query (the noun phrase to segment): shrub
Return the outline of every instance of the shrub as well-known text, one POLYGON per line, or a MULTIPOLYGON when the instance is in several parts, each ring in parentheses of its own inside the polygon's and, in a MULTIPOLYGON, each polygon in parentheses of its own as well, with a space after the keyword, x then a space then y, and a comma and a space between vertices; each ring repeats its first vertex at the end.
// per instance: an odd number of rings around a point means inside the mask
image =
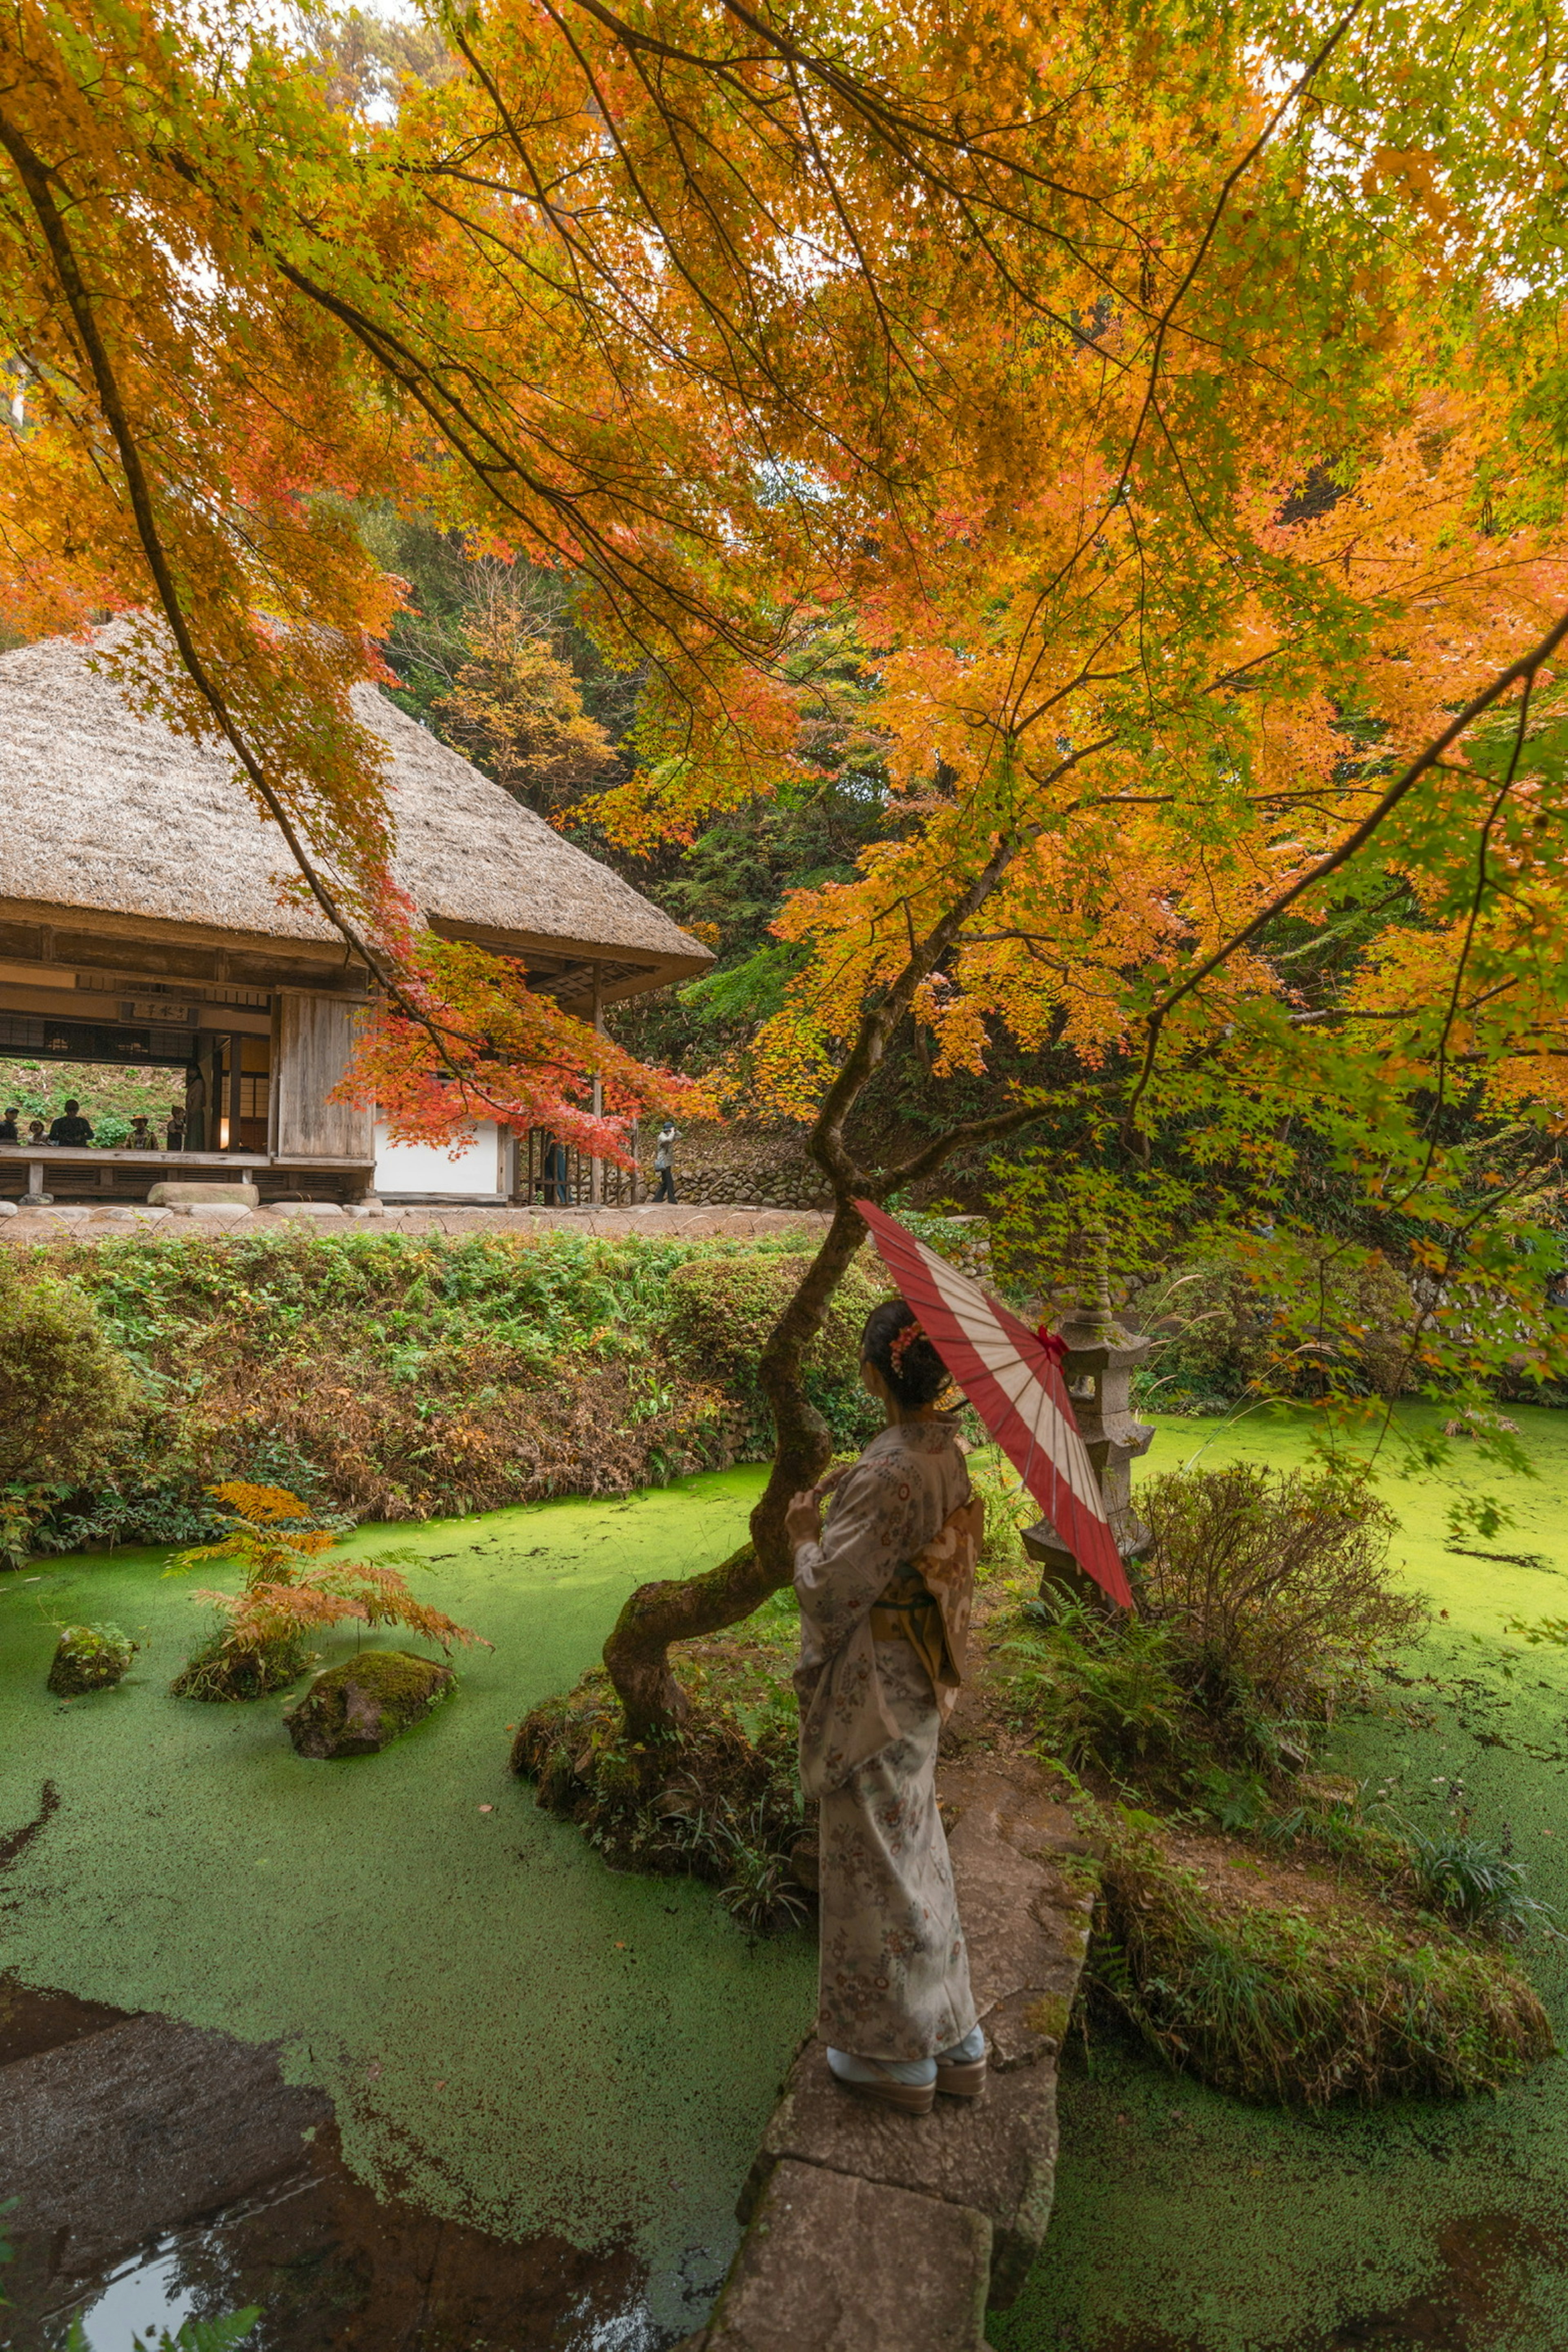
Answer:
POLYGON ((1094 1985, 1164 2058, 1232 2094, 1310 2106, 1395 2095, 1460 2095, 1492 2089, 1553 2048, 1549 2021, 1532 1990, 1499 1952, 1479 1948, 1439 1922, 1375 1918, 1349 1902, 1310 1916, 1303 1908, 1218 1901, 1194 1870, 1172 1866, 1152 1838, 1132 1832, 1116 1839, 1103 1872, 1104 1912, 1093 1958, 1094 1985))
POLYGON ((384 1564, 324 1559, 339 1540, 341 1530, 317 1524, 300 1498, 283 1489, 228 1482, 209 1490, 230 1514, 223 1538, 177 1554, 166 1573, 174 1573, 208 1559, 235 1559, 245 1572, 238 1595, 203 1590, 194 1597, 216 1604, 224 1618, 218 1633, 195 1654, 172 1686, 173 1694, 211 1700, 258 1696, 296 1678, 309 1660, 305 1636, 320 1627, 353 1621, 370 1627, 400 1623, 443 1644, 479 1643, 482 1638, 416 1599, 400 1572, 384 1564))
MULTIPOLYGON (((802 1254, 697 1257, 673 1270, 668 1281, 669 1343, 674 1353, 702 1377, 738 1391, 751 1402, 761 1422, 766 1418, 756 1375, 758 1357, 774 1324, 812 1261, 802 1254)), ((804 1367, 806 1390, 839 1444, 861 1444, 881 1423, 881 1415, 858 1383, 859 1339, 869 1309, 890 1294, 887 1279, 857 1260, 848 1270, 829 1306, 824 1327, 807 1352, 804 1367)))
POLYGON ((1145 1402, 1155 1408, 1184 1395, 1236 1397, 1250 1389, 1264 1394, 1315 1398, 1328 1393, 1396 1396, 1410 1380, 1409 1339, 1415 1310, 1408 1285, 1382 1255, 1310 1235, 1281 1235, 1248 1272, 1230 1262, 1182 1266, 1140 1296, 1139 1320, 1161 1336, 1163 1345, 1139 1387, 1145 1402))
POLYGON ((792 1853, 780 1840, 788 1839, 792 1847, 801 1824, 793 1814, 781 1822, 776 1806, 764 1795, 739 1818, 727 1805, 696 1816, 689 1851, 704 1848, 713 1860, 722 1904, 738 1925, 755 1936, 773 1934, 803 1923, 810 1909, 793 1876, 792 1853))
POLYGON ((0 1487, 26 1489, 82 1484, 102 1465, 110 1438, 131 1419, 137 1391, 126 1360, 99 1322, 89 1297, 75 1282, 47 1272, 22 1271, 8 1251, 0 1253, 0 1487))
POLYGON ((1513 1940, 1549 1918, 1548 1907, 1526 1893, 1526 1868, 1508 1851, 1506 1841, 1496 1841, 1456 1826, 1429 1836, 1418 1831, 1410 1831, 1408 1842, 1417 1890, 1427 1905, 1463 1922, 1513 1940))
POLYGON ((985 1527, 977 1566, 977 1579, 983 1584, 994 1578, 1030 1574, 1030 1563, 1022 1542, 1022 1531, 1038 1519, 1041 1509, 999 1449, 988 1444, 979 1447, 969 1458, 968 1465, 973 1490, 984 1505, 985 1527))
POLYGON ((1142 1567, 1141 1607, 1165 1633, 1173 1673, 1210 1712, 1261 1718, 1322 1719, 1346 1688, 1357 1684, 1383 1646, 1411 1638, 1428 1615, 1425 1601, 1397 1589, 1387 1563, 1388 1544, 1398 1522, 1363 1485, 1314 1472, 1277 1473, 1248 1464, 1215 1470, 1172 1473, 1140 1488, 1139 1507, 1152 1530, 1153 1545, 1142 1567))
MULTIPOLYGON (((672 1330, 680 1302, 670 1276, 693 1260, 765 1265, 783 1254, 765 1239, 746 1244, 642 1235, 619 1242, 572 1233, 414 1235, 395 1231, 307 1232, 286 1226, 215 1239, 124 1238, 96 1245, 61 1242, 50 1253, 91 1299, 107 1329, 144 1379, 148 1401, 93 1492, 68 1495, 36 1536, 53 1549, 100 1540, 193 1544, 216 1531, 200 1522, 204 1486, 218 1478, 276 1486, 359 1518, 391 1519, 493 1508, 564 1493, 616 1494, 771 1450, 770 1429, 754 1381, 719 1391, 672 1330)), ((856 1444, 874 1426, 849 1350, 812 1374, 834 1428, 856 1444)))
POLYGON ((47 1687, 60 1696, 74 1696, 117 1685, 128 1670, 137 1645, 116 1625, 105 1623, 64 1627, 47 1676, 47 1687))

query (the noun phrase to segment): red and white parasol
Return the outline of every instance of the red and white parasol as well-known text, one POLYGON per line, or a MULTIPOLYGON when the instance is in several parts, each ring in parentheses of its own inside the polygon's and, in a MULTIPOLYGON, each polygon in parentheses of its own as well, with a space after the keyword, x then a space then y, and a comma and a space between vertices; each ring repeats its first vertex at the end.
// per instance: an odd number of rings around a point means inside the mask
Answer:
POLYGON ((1131 1606, 1131 1592, 1088 1454, 1078 1428, 1062 1373, 1044 1340, 887 1213, 862 1200, 856 1203, 899 1290, 916 1315, 950 1372, 1082 1569, 1121 1605, 1131 1606))

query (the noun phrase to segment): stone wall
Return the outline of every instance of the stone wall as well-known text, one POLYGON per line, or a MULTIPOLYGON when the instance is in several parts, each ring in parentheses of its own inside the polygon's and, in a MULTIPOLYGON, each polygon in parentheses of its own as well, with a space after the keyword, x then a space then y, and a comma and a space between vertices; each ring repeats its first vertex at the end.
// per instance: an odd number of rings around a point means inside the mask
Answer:
MULTIPOLYGON (((678 1201, 709 1206, 752 1204, 788 1209, 826 1207, 832 1195, 822 1172, 806 1155, 804 1127, 795 1124, 769 1126, 695 1122, 680 1130, 675 1148, 674 1171, 678 1201)), ((658 1183, 652 1160, 657 1129, 646 1126, 639 1135, 639 1167, 642 1187, 650 1195, 658 1183)))

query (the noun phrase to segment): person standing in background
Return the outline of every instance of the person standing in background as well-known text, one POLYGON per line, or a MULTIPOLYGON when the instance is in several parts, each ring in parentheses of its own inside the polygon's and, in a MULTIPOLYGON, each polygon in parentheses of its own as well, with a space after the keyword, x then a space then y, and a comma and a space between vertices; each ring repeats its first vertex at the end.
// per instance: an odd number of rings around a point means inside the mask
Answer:
POLYGON ((184 1103, 171 1104, 165 1128, 165 1149, 173 1153, 184 1150, 186 1110, 184 1103))
POLYGON ((546 1141, 542 1160, 543 1197, 545 1205, 570 1205, 570 1168, 567 1151, 558 1138, 552 1136, 546 1141))
POLYGON ((679 1133, 672 1121, 666 1121, 658 1136, 654 1162, 658 1183, 654 1197, 656 1202, 677 1202, 673 1171, 673 1147, 679 1133))
POLYGON ((0 1144, 16 1144, 20 1139, 18 1127, 19 1107, 13 1106, 5 1108, 4 1118, 0 1121, 0 1144))

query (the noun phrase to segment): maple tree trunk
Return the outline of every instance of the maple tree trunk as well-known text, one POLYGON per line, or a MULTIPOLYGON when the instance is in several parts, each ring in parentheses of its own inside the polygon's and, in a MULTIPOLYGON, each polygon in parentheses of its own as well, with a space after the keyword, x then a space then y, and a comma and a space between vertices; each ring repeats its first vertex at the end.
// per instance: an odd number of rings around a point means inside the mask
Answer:
POLYGON ((604 1649, 604 1662, 625 1711, 627 1736, 634 1744, 652 1745, 678 1731, 688 1705, 668 1659, 672 1642, 703 1637, 742 1621, 793 1577, 793 1556, 784 1526, 791 1496, 815 1483, 832 1456, 831 1433, 805 1394, 802 1374, 805 1352, 821 1329, 834 1293, 867 1234, 857 1200, 881 1202, 902 1187, 931 1176, 960 1145, 998 1140, 1038 1115, 1027 1103, 993 1118, 965 1122, 934 1137, 900 1165, 871 1173, 857 1163, 847 1138, 847 1124, 921 984, 1005 871, 1012 851, 999 844, 984 871, 934 924, 885 993, 866 1008, 842 1066, 823 1098, 807 1147, 832 1186, 836 1210, 821 1247, 770 1334, 759 1360, 759 1380, 774 1418, 775 1449, 767 1486, 751 1516, 751 1541, 716 1567, 694 1578, 646 1584, 630 1595, 604 1649))
POLYGON ((820 1330, 834 1292, 865 1237, 865 1223, 848 1198, 840 1198, 820 1248, 769 1337, 759 1362, 759 1379, 773 1416, 777 1441, 769 1481, 751 1517, 751 1539, 723 1562, 696 1577, 642 1584, 626 1601, 604 1651, 604 1662, 625 1709, 627 1735, 635 1744, 654 1742, 676 1731, 687 1707, 668 1659, 670 1643, 712 1633, 741 1621, 791 1579, 794 1562, 783 1523, 790 1497, 817 1479, 832 1454, 831 1433, 806 1396, 801 1372, 805 1350, 820 1330))

